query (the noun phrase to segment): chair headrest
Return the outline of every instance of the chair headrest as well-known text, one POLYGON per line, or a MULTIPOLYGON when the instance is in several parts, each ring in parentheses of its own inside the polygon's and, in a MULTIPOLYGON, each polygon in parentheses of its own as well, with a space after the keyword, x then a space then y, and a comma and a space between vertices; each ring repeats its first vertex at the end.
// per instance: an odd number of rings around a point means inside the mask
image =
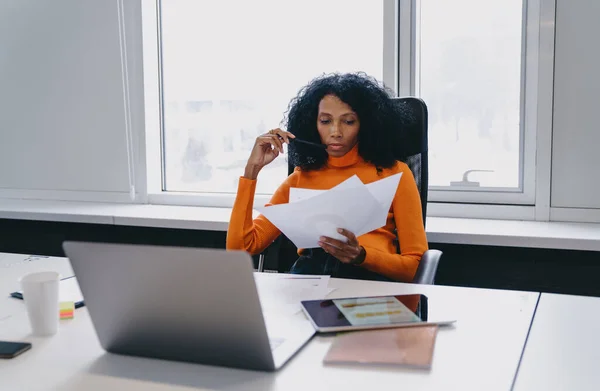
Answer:
POLYGON ((402 120, 398 125, 398 138, 392 142, 395 147, 395 154, 399 159, 403 160, 408 157, 428 151, 427 150, 427 108, 425 104, 421 99, 414 97, 403 97, 399 98, 393 98, 397 105, 401 115, 402 120))

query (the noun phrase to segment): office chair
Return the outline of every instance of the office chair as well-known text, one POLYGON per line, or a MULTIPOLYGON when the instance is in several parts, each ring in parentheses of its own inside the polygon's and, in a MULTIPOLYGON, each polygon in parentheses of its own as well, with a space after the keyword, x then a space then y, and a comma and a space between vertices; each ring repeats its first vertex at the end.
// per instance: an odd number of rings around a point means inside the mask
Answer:
MULTIPOLYGON (((393 99, 405 111, 404 123, 398 125, 404 130, 393 144, 397 146, 394 152, 398 160, 406 162, 413 174, 420 194, 423 220, 425 226, 426 217, 428 186, 428 117, 427 106, 421 99, 413 97, 406 97, 393 99)), ((258 270, 275 270, 279 272, 288 272, 298 256, 297 249, 285 235, 281 234, 258 258, 258 270)), ((423 254, 412 283, 427 284, 434 284, 435 277, 442 252, 438 250, 430 249, 423 254)), ((288 165, 288 175, 293 172, 294 166, 288 165)), ((396 244, 399 251, 399 243, 396 244)))

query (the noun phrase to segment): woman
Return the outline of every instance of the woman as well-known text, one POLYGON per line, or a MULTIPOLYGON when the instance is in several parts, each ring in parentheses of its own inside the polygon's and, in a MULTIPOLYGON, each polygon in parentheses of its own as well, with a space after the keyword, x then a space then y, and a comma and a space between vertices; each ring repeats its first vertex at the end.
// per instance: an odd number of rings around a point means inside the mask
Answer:
POLYGON ((299 250, 300 257, 292 267, 291 273, 316 274, 329 274, 335 277, 390 280, 412 282, 422 255, 428 248, 422 217, 420 198, 412 172, 406 164, 395 159, 392 150, 393 140, 397 138, 402 114, 383 87, 364 74, 333 74, 317 78, 304 87, 290 103, 286 119, 287 131, 277 128, 257 138, 239 185, 227 236, 227 249, 245 250, 252 254, 261 253, 281 232, 262 215, 252 221, 252 209, 257 178, 261 169, 283 153, 283 144, 289 144, 289 157, 296 169, 273 194, 270 204, 288 203, 290 187, 324 190, 332 188, 355 174, 366 184, 399 173, 403 173, 384 227, 358 237, 340 226, 339 232, 348 239, 344 242, 327 237, 320 238, 319 248, 299 250), (326 144, 326 150, 299 143, 288 143, 295 137, 307 141, 326 144), (401 254, 397 254, 395 228, 399 239, 401 254))

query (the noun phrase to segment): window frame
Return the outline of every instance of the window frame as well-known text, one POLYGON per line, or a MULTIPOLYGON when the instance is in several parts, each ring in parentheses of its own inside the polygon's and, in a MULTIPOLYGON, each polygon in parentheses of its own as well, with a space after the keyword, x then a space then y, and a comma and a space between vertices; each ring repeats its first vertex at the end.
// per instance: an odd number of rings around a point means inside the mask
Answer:
MULTIPOLYGON (((236 193, 191 192, 166 191, 164 174, 165 170, 164 162, 163 133, 163 114, 161 66, 160 11, 161 0, 142 0, 142 11, 144 54, 144 78, 146 121, 147 176, 148 202, 152 204, 185 205, 211 207, 232 207, 235 199, 236 193)), ((384 51, 387 55, 382 54, 383 58, 383 83, 397 94, 397 35, 397 0, 383 0, 384 13, 383 18, 383 41, 384 51)), ((255 205, 263 205, 270 201, 271 195, 265 194, 255 194, 255 205)))
MULTIPOLYGON (((459 190, 429 186, 429 215, 452 217, 501 218, 540 220, 549 220, 551 132, 552 128, 555 0, 523 0, 523 39, 521 72, 522 98, 521 135, 522 189, 483 188, 459 190)), ((164 191, 164 164, 162 142, 162 111, 160 59, 160 0, 142 0, 142 15, 144 54, 144 91, 146 114, 146 161, 147 201, 152 204, 188 205, 214 207, 232 207, 236 193, 205 193, 164 191)), ((384 42, 383 65, 383 82, 399 96, 415 95, 418 74, 416 38, 417 34, 418 0, 384 0, 383 38, 384 42)), ((254 202, 261 205, 269 201, 270 195, 257 194, 254 202)))
MULTIPOLYGON (((535 205, 535 170, 536 140, 538 105, 539 76, 540 70, 540 53, 539 49, 540 37, 540 19, 541 3, 545 0, 523 0, 522 16, 521 79, 520 114, 520 150, 519 154, 520 164, 519 180, 520 186, 516 188, 486 187, 470 188, 452 188, 448 186, 430 186, 428 196, 430 201, 437 202, 468 204, 535 205)), ((419 5, 422 0, 401 0, 401 18, 408 25, 399 34, 410 34, 410 41, 401 41, 400 54, 403 63, 410 67, 410 79, 399 86, 402 95, 418 95, 418 85, 417 81, 420 77, 418 65, 418 45, 417 41, 418 33, 419 5)))

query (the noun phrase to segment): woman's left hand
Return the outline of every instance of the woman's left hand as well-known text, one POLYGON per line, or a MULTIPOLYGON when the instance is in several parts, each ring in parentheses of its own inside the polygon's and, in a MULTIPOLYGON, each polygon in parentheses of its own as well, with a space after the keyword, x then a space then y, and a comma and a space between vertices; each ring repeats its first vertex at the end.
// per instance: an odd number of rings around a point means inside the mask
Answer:
POLYGON ((366 255, 366 251, 359 243, 355 235, 351 232, 345 229, 339 228, 338 232, 347 238, 346 242, 327 237, 321 237, 319 243, 319 244, 325 251, 344 263, 359 264, 363 262, 366 255))

